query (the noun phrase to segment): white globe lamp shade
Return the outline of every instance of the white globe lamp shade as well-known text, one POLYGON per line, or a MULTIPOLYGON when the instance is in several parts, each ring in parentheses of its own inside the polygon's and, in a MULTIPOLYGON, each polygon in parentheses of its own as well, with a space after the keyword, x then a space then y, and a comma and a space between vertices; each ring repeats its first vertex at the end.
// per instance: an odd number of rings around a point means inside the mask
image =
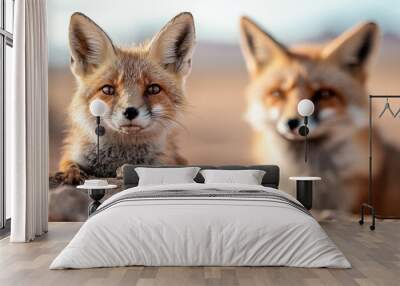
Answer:
POLYGON ((314 105, 312 101, 308 99, 302 99, 298 104, 298 112, 301 116, 306 117, 310 116, 313 114, 314 110, 314 105))
POLYGON ((93 116, 99 117, 103 116, 106 112, 107 111, 107 107, 106 103, 102 100, 98 99, 96 99, 92 101, 90 105, 90 111, 93 116))

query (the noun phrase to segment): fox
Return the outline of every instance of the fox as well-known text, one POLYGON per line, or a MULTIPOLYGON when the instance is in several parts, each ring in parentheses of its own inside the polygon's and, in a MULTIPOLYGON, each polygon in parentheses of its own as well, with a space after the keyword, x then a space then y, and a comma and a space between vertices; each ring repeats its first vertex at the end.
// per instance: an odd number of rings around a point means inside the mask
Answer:
POLYGON ((184 12, 177 15, 164 26, 151 40, 135 45, 124 47, 115 45, 105 31, 86 15, 77 12, 71 15, 69 27, 70 68, 75 78, 77 87, 68 110, 68 125, 62 151, 58 176, 63 183, 73 185, 78 184, 91 175, 101 177, 114 177, 121 166, 127 163, 152 165, 159 164, 172 164, 185 165, 188 161, 180 154, 177 141, 179 121, 185 108, 186 102, 184 87, 192 66, 192 57, 195 45, 195 29, 193 15, 189 12, 184 12), (106 134, 100 138, 99 155, 99 164, 97 164, 96 123, 89 109, 91 102, 97 99, 103 100, 107 107, 105 114, 101 119, 106 134))
MULTIPOLYGON (((317 184, 318 191, 314 193, 313 209, 335 209, 358 212, 362 202, 367 202, 369 168, 368 157, 369 152, 368 105, 367 79, 370 62, 377 49, 379 38, 379 26, 372 22, 363 22, 346 31, 337 37, 324 43, 305 43, 287 47, 262 28, 249 17, 243 16, 240 20, 241 48, 249 76, 249 82, 245 90, 246 106, 244 117, 254 131, 252 150, 255 162, 276 164, 281 167, 281 186, 283 190, 293 190, 293 183, 287 179, 291 176, 320 176, 323 180, 317 184), (308 138, 308 162, 304 158, 304 137, 299 134, 299 130, 303 124, 303 119, 298 113, 297 105, 303 99, 309 99, 314 103, 315 109, 308 122, 309 133, 308 138)), ((390 163, 397 170, 399 166, 399 151, 385 142, 377 132, 372 132, 373 152, 372 168, 373 188, 378 195, 374 195, 374 203, 386 206, 380 208, 380 212, 400 215, 399 211, 400 195, 396 188, 389 191, 382 185, 388 172, 390 163)))

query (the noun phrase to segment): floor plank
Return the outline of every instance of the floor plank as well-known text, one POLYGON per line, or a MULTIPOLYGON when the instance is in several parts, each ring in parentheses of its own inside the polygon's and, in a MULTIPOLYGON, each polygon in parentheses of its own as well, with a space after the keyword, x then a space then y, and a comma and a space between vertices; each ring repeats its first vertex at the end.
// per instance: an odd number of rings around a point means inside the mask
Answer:
POLYGON ((336 221, 321 222, 322 226, 332 239, 345 254, 352 264, 353 268, 345 270, 339 269, 315 269, 280 267, 128 267, 76 270, 64 270, 52 271, 48 270, 49 264, 79 229, 82 223, 50 223, 49 233, 29 244, 10 244, 8 238, 0 239, 0 285, 4 286, 31 285, 82 285, 86 286, 95 285, 177 286, 183 285, 204 286, 212 286, 221 285, 234 286, 297 285, 313 286, 326 285, 359 285, 363 286, 398 285, 398 273, 400 273, 400 221, 378 221, 377 228, 374 232, 369 231, 368 225, 358 226, 356 219, 347 218, 336 221))

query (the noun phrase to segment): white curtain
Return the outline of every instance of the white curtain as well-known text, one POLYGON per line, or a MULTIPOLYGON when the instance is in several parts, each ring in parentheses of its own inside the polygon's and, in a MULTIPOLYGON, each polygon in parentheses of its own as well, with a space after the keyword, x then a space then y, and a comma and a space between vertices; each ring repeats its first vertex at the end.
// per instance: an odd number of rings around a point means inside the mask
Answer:
POLYGON ((47 16, 46 11, 46 0, 16 0, 15 5, 13 61, 14 59, 13 81, 12 86, 13 91, 12 96, 6 99, 6 162, 7 166, 6 181, 6 187, 11 188, 11 231, 10 242, 27 242, 32 240, 46 232, 48 228, 48 90, 47 16))

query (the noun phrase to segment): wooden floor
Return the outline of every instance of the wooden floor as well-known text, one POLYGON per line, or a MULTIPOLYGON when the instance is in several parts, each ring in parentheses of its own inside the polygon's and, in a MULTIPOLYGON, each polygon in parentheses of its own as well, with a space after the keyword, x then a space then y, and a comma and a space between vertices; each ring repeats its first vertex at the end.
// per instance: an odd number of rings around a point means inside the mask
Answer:
POLYGON ((134 267, 91 269, 85 270, 48 270, 48 266, 81 226, 81 223, 50 223, 50 229, 47 235, 32 243, 26 244, 10 244, 7 237, 0 241, 0 285, 5 286, 30 285, 66 285, 70 286, 81 285, 165 285, 169 286, 188 285, 225 285, 229 286, 240 285, 347 285, 400 285, 400 222, 392 221, 378 222, 376 232, 370 232, 367 225, 359 226, 356 221, 347 220, 341 221, 333 221, 321 223, 329 235, 352 263, 353 268, 348 270, 330 269, 313 269, 278 267, 134 267))

